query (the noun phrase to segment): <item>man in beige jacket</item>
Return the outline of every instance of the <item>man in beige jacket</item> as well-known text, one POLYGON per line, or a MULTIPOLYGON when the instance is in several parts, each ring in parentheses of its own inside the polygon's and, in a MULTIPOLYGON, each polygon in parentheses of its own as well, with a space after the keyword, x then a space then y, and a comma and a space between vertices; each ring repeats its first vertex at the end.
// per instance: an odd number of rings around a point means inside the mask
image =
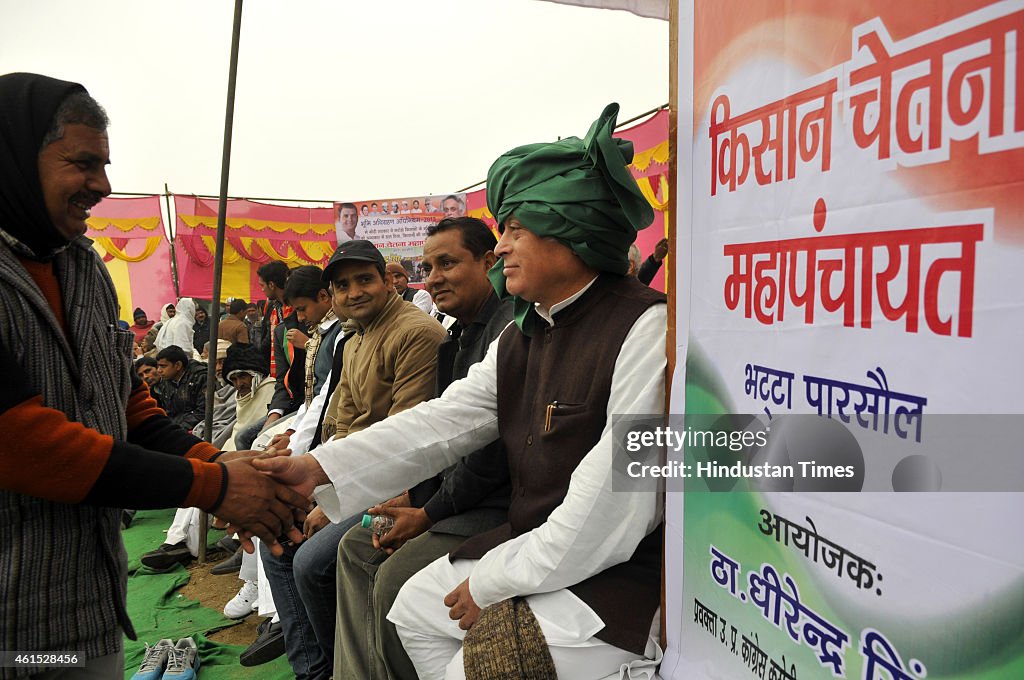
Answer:
POLYGON ((447 335, 439 323, 400 297, 388 282, 383 255, 368 241, 354 240, 340 245, 324 271, 324 280, 332 283, 334 300, 354 325, 355 335, 346 345, 340 382, 329 403, 324 421, 324 442, 331 437, 338 439, 367 427, 391 414, 403 411, 433 396, 436 366, 437 348, 447 335))

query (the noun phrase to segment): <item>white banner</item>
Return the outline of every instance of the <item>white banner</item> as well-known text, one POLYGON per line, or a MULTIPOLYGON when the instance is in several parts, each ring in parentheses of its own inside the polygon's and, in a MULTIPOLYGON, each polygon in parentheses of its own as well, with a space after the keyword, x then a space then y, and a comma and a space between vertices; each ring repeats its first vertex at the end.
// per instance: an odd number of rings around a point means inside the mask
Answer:
MULTIPOLYGON (((1024 547, 1016 520, 1024 511, 1022 493, 901 493, 926 478, 934 491, 955 487, 954 471, 930 456, 947 414, 1024 414, 1024 363, 1019 359, 1024 319, 1019 273, 1024 269, 1024 215, 1019 207, 1024 174, 1024 6, 1021 2, 907 3, 844 1, 806 4, 699 0, 679 5, 679 190, 678 253, 690 253, 677 291, 678 351, 672 412, 756 415, 750 427, 779 428, 789 414, 815 414, 837 427, 833 438, 799 454, 803 430, 788 431, 786 462, 855 468, 865 493, 820 493, 832 487, 808 473, 780 486, 789 492, 687 492, 668 499, 666 678, 925 678, 1024 678, 1024 547), (899 441, 902 453, 880 461, 844 444, 844 427, 899 441)), ((1000 477, 993 440, 982 435, 961 452, 979 469, 1000 477)), ((1021 480, 1002 476, 1000 488, 1022 489, 1021 480)), ((686 455, 698 462, 708 451, 689 449, 686 455)), ((762 450, 747 463, 781 454, 762 450)))
POLYGON ((364 239, 373 242, 388 262, 400 262, 409 274, 409 283, 422 284, 425 279, 421 266, 423 244, 428 227, 447 217, 461 217, 466 215, 466 197, 464 193, 442 195, 422 196, 354 202, 335 203, 335 219, 338 244, 353 239, 364 239))

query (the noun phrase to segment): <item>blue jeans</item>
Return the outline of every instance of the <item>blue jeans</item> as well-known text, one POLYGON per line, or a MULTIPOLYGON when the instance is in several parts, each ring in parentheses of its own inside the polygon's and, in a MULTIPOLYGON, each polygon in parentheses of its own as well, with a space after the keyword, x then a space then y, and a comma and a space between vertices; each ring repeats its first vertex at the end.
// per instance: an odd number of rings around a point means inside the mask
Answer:
POLYGON ((297 546, 286 546, 284 555, 275 558, 268 551, 260 550, 266 574, 282 624, 289 663, 298 680, 327 680, 332 675, 336 613, 336 569, 338 544, 348 530, 360 522, 361 514, 340 522, 329 524, 297 546))
POLYGON ((251 449, 254 441, 258 436, 266 423, 267 417, 266 415, 252 424, 244 428, 236 435, 235 440, 236 450, 242 451, 251 449))

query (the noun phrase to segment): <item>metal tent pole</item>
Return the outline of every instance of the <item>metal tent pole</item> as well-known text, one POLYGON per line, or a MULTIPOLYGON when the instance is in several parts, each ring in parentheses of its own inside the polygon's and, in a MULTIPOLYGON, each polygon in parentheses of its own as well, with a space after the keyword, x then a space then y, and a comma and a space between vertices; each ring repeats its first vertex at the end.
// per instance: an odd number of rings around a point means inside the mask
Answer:
MULTIPOLYGON (((220 315, 219 311, 222 282, 226 213, 235 97, 242 8, 243 0, 235 0, 230 62, 225 119, 217 229, 211 306, 217 308, 208 315, 211 321, 209 342, 205 426, 206 441, 212 441, 213 410, 216 387, 216 352, 220 315)), ((199 562, 204 563, 206 559, 208 520, 204 511, 200 518, 199 562)))
POLYGON ((164 195, 169 224, 167 226, 168 241, 171 253, 171 266, 172 282, 176 299, 180 298, 179 282, 178 277, 175 247, 175 238, 176 234, 175 225, 170 223, 174 220, 174 212, 172 214, 170 198, 169 186, 165 183, 164 195))

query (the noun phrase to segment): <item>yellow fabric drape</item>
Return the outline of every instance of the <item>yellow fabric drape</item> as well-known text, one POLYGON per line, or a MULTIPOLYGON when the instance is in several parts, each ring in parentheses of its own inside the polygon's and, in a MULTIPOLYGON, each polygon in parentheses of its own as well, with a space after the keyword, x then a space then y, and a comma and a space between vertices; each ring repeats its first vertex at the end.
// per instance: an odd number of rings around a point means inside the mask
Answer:
POLYGON ((143 261, 152 255, 160 245, 163 240, 162 236, 148 237, 143 251, 138 255, 134 256, 130 256, 123 250, 114 245, 111 238, 107 237, 97 237, 92 239, 105 250, 107 254, 119 260, 134 263, 143 261))
POLYGON ((249 300, 252 293, 250 282, 255 278, 252 271, 260 265, 254 262, 242 259, 237 265, 224 267, 223 272, 221 296, 223 302, 232 297, 245 300, 249 300))
MULTIPOLYGON (((291 245, 287 245, 287 257, 282 257, 278 251, 274 248, 269 239, 255 238, 255 242, 263 252, 273 259, 282 261, 290 265, 301 265, 318 264, 321 260, 311 262, 299 256, 291 245)), ((300 244, 307 254, 314 257, 327 258, 335 252, 330 242, 320 241, 300 241, 300 244)))
MULTIPOLYGON (((132 292, 131 279, 128 262, 115 256, 112 260, 103 263, 114 284, 120 308, 119 317, 130 324, 134 321, 132 317, 134 306, 132 292)), ((98 239, 93 239, 93 250, 102 258, 107 252, 98 239)))
MULTIPOLYGON (((291 245, 287 245, 287 256, 283 257, 278 253, 269 239, 242 237, 241 241, 243 246, 251 252, 253 243, 269 257, 274 260, 279 260, 290 266, 309 265, 318 265, 323 259, 328 258, 334 253, 334 247, 329 241, 304 241, 300 242, 306 253, 312 256, 320 256, 320 260, 310 261, 299 256, 291 245)), ((250 259, 238 252, 230 243, 224 242, 224 265, 232 265, 243 259, 250 259)), ((201 241, 212 256, 215 252, 216 246, 216 238, 209 236, 200 236, 201 241)))
MULTIPOLYGON (((335 231, 334 223, 322 224, 298 223, 261 220, 255 220, 247 217, 237 218, 227 217, 225 223, 227 228, 234 229, 248 228, 258 232, 269 229, 277 233, 284 233, 291 232, 298 235, 302 235, 312 233, 323 236, 335 231)), ((203 225, 211 229, 216 229, 217 216, 202 216, 178 214, 177 217, 189 227, 194 228, 203 225)))
POLYGON ((663 197, 662 201, 658 200, 651 187, 649 182, 644 177, 637 181, 641 192, 655 210, 662 212, 663 216, 663 229, 665 237, 668 237, 670 220, 668 208, 669 202, 669 185, 665 175, 659 175, 659 184, 660 192, 663 197))
MULTIPOLYGON (((223 264, 230 265, 239 261, 242 257, 229 243, 225 242, 224 245, 223 264)), ((199 237, 212 256, 216 251, 216 241, 215 237, 207 236, 199 237)))
POLYGON ((640 190, 649 203, 655 210, 663 212, 667 210, 669 203, 669 186, 665 175, 659 175, 659 182, 660 192, 663 197, 662 201, 658 200, 649 182, 646 178, 640 178, 637 183, 640 190))
POLYGON ((662 164, 667 164, 669 155, 669 145, 667 140, 659 144, 644 151, 635 154, 633 161, 630 166, 642 172, 647 170, 652 161, 662 164))
POLYGON ((122 232, 128 232, 138 228, 148 231, 154 231, 161 223, 161 218, 158 216, 147 218, 115 218, 93 217, 88 218, 87 221, 90 230, 101 232, 106 231, 110 226, 122 232))

